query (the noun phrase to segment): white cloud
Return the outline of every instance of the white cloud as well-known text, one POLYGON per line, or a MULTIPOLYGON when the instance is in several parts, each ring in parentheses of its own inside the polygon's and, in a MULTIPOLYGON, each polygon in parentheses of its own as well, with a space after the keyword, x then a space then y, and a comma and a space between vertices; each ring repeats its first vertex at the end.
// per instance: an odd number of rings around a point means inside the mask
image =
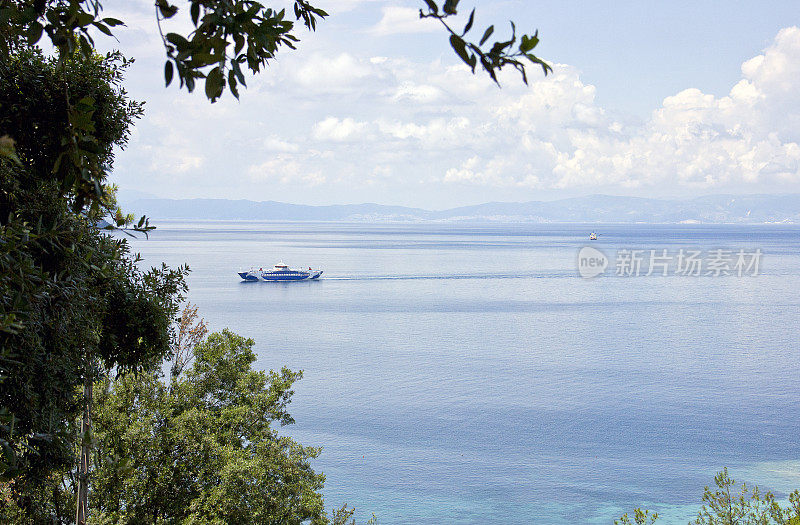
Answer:
POLYGON ((638 125, 624 124, 597 104, 595 87, 584 83, 575 68, 555 63, 552 75, 533 81, 527 89, 512 80, 500 91, 483 77, 474 76, 463 66, 444 68, 439 64, 414 64, 392 59, 371 62, 394 87, 368 91, 376 102, 366 118, 330 117, 315 124, 311 134, 314 140, 353 143, 370 139, 370 152, 353 157, 350 148, 329 151, 344 172, 370 173, 372 166, 395 163, 393 173, 409 173, 409 162, 424 162, 434 181, 443 184, 465 184, 485 187, 593 191, 603 187, 625 191, 658 187, 715 190, 766 183, 800 182, 800 145, 789 139, 789 131, 797 130, 798 98, 791 86, 800 87, 800 69, 793 62, 800 54, 800 29, 782 30, 764 54, 748 61, 742 67, 744 78, 733 86, 727 96, 716 97, 691 87, 666 98, 649 120, 638 125))
POLYGON ((712 191, 731 186, 800 182, 800 147, 797 142, 800 107, 800 30, 789 28, 781 31, 765 53, 745 62, 742 68, 744 78, 732 87, 728 96, 718 97, 693 89, 687 89, 665 99, 648 122, 635 128, 625 127, 608 117, 596 103, 594 87, 583 84, 574 69, 556 65, 553 76, 533 83, 529 91, 518 96, 497 98, 483 121, 474 119, 473 126, 485 124, 484 131, 472 145, 477 155, 445 171, 441 181, 491 186, 525 185, 558 189, 612 187, 623 190, 656 186, 694 188, 712 191), (521 148, 501 148, 497 142, 503 136, 509 146, 519 144, 521 148))
POLYGON ((397 87, 392 98, 396 101, 401 101, 405 99, 422 104, 430 104, 438 102, 443 99, 444 93, 440 88, 427 84, 417 84, 407 81, 397 87))
POLYGON ((337 142, 359 140, 365 140, 368 136, 369 124, 362 122, 358 122, 351 118, 345 118, 341 120, 335 117, 329 117, 315 124, 313 130, 313 135, 315 139, 323 141, 333 141, 337 142))
POLYGON ((151 159, 150 169, 168 176, 187 174, 202 167, 206 161, 204 156, 194 152, 189 148, 182 147, 178 148, 170 146, 154 146, 146 145, 142 147, 149 155, 151 159))
POLYGON ((320 54, 309 57, 300 66, 289 73, 301 87, 318 92, 345 92, 357 85, 362 84, 364 79, 371 76, 377 76, 374 64, 367 60, 357 58, 347 53, 342 53, 336 56, 331 57, 320 54))
POLYGON ((441 30, 436 20, 430 19, 421 19, 419 16, 419 8, 411 8, 392 6, 387 6, 382 9, 382 17, 380 21, 368 31, 374 35, 381 36, 400 34, 433 32, 441 30))
MULTIPOLYGON (((689 193, 788 191, 800 181, 800 28, 787 28, 757 57, 742 61, 741 75, 721 97, 690 87, 666 97, 648 117, 636 120, 607 111, 598 101, 596 87, 585 82, 576 68, 556 63, 551 75, 530 74, 530 86, 523 86, 514 70, 501 73, 501 90, 484 75, 474 75, 451 55, 421 60, 394 55, 381 48, 361 54, 349 47, 326 50, 309 39, 297 53, 285 53, 235 101, 230 96, 210 106, 199 93, 189 95, 174 89, 164 91, 158 77, 158 98, 149 99, 147 117, 139 126, 127 152, 121 153, 116 166, 127 176, 173 184, 172 193, 193 196, 201 193, 296 200, 290 189, 297 181, 318 189, 318 202, 351 200, 394 201, 397 193, 404 190, 411 205, 416 195, 432 195, 429 201, 535 199, 544 191, 584 194, 598 192, 659 195, 689 193), (220 173, 245 173, 245 178, 220 180, 220 173), (257 186, 254 194, 252 179, 275 183, 257 186), (198 182, 188 189, 184 183, 190 175, 198 182), (279 186, 289 188, 276 196, 271 190, 279 186)), ((404 27, 400 24, 357 35, 364 43, 404 27)), ((401 12, 383 8, 381 23, 400 19, 401 12)))
POLYGON ((387 136, 399 139, 413 139, 422 143, 423 147, 436 149, 465 143, 472 132, 469 119, 462 117, 456 117, 451 119, 437 118, 422 124, 378 121, 379 129, 387 136))
POLYGON ((276 182, 283 184, 301 183, 305 186, 315 186, 326 182, 326 177, 318 170, 308 170, 306 166, 293 157, 278 155, 260 164, 250 166, 247 170, 251 180, 257 182, 276 182))
POLYGON ((271 135, 263 140, 263 146, 266 151, 275 152, 295 152, 299 151, 300 147, 298 144, 282 140, 277 135, 271 135))

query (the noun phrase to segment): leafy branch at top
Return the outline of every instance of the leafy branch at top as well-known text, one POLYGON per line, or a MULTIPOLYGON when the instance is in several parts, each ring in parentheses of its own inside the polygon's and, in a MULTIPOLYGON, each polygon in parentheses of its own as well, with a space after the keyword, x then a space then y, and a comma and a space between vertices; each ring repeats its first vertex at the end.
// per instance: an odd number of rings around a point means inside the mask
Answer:
MULTIPOLYGON (((235 97, 239 97, 238 86, 246 84, 242 68, 246 67, 255 74, 259 72, 276 53, 282 44, 294 50, 298 38, 292 33, 294 22, 287 20, 285 10, 276 11, 252 0, 191 0, 189 7, 189 13, 195 29, 187 36, 176 33, 161 33, 167 55, 164 72, 166 85, 170 85, 176 72, 181 86, 192 92, 198 79, 205 78, 205 94, 213 103, 221 96, 227 86, 235 97)), ((311 5, 305 0, 294 0, 294 15, 310 30, 316 30, 317 20, 329 16, 326 12, 311 5)), ((156 0, 155 4, 157 20, 160 31, 162 22, 175 16, 180 9, 166 0, 156 0)))
MULTIPOLYGON (((287 19, 285 10, 276 11, 252 0, 188 0, 187 11, 194 28, 188 35, 175 32, 163 33, 161 23, 179 13, 180 8, 169 0, 154 0, 156 19, 167 55, 164 72, 166 84, 170 84, 176 73, 182 86, 193 92, 198 79, 205 79, 205 94, 212 102, 217 100, 228 86, 233 95, 238 98, 238 85, 245 85, 244 67, 257 74, 284 44, 293 50, 298 39, 293 32, 296 23, 287 19)), ((125 24, 122 20, 102 16, 103 7, 99 0, 0 0, 0 58, 10 56, 15 50, 36 45, 43 37, 47 37, 58 52, 60 59, 65 60, 78 52, 88 59, 95 51, 95 43, 92 35, 95 31, 114 38, 113 28, 125 24)), ((318 21, 328 16, 326 12, 311 5, 308 0, 294 0, 294 17, 310 30, 315 30, 318 21)))
POLYGON ((437 18, 450 34, 450 44, 456 53, 471 69, 474 75, 478 62, 498 86, 497 72, 508 66, 512 66, 521 74, 523 82, 527 85, 526 60, 541 67, 545 75, 552 71, 552 67, 531 52, 539 44, 538 30, 532 36, 522 34, 517 47, 516 25, 511 21, 512 34, 510 39, 505 41, 495 41, 489 47, 483 48, 494 32, 494 26, 489 26, 477 44, 464 39, 473 27, 475 14, 474 8, 462 32, 457 32, 447 23, 446 19, 451 16, 456 15, 459 0, 445 0, 440 10, 435 0, 424 0, 427 5, 428 11, 420 10, 420 18, 437 18))
MULTIPOLYGON (((297 39, 294 21, 288 19, 285 10, 276 11, 254 0, 186 0, 180 9, 172 0, 153 0, 157 23, 167 56, 163 72, 166 84, 170 85, 177 74, 180 86, 192 92, 198 82, 203 81, 205 94, 213 103, 228 89, 238 99, 240 86, 246 86, 245 68, 257 75, 282 45, 294 50, 297 39), (175 17, 180 11, 187 12, 194 29, 187 34, 163 31, 162 23, 175 17)), ((61 61, 78 53, 88 58, 96 51, 92 34, 97 32, 113 37, 114 28, 125 25, 123 20, 102 16, 103 8, 99 0, 0 0, 0 57, 8 57, 15 50, 36 45, 45 35, 58 51, 61 61)), ((487 27, 478 43, 464 39, 473 27, 475 12, 474 8, 463 31, 455 31, 446 19, 457 14, 458 0, 422 0, 428 11, 420 10, 420 18, 437 18, 450 34, 450 43, 454 51, 475 73, 478 63, 499 86, 497 72, 508 66, 516 68, 527 85, 526 65, 532 63, 541 67, 545 75, 553 70, 547 63, 532 53, 539 42, 538 34, 517 36, 513 21, 511 39, 487 43, 494 32, 494 26, 487 27)), ((307 0, 294 0, 293 17, 309 30, 314 31, 318 22, 329 15, 323 10, 315 7, 307 0)))
POLYGON ((88 58, 93 52, 95 45, 90 30, 96 30, 108 36, 113 36, 111 28, 125 24, 119 19, 108 17, 101 17, 102 6, 99 0, 63 0, 57 1, 27 0, 0 0, 0 54, 7 56, 15 49, 25 46, 32 47, 46 34, 57 51, 63 61, 78 51, 88 58))

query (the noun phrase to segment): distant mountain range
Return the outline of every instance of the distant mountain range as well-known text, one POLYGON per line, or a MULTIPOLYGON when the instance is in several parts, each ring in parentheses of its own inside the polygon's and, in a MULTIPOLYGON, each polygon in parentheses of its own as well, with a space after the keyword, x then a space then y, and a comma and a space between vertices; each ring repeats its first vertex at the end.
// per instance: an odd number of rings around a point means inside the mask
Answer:
POLYGON ((714 195, 685 200, 674 200, 598 195, 552 201, 508 202, 494 202, 439 211, 433 211, 417 208, 371 204, 316 206, 290 204, 271 201, 260 202, 244 200, 204 199, 175 200, 151 198, 135 199, 124 203, 126 210, 147 215, 154 219, 289 221, 436 222, 513 222, 558 223, 773 223, 800 224, 800 194, 784 195, 714 195))

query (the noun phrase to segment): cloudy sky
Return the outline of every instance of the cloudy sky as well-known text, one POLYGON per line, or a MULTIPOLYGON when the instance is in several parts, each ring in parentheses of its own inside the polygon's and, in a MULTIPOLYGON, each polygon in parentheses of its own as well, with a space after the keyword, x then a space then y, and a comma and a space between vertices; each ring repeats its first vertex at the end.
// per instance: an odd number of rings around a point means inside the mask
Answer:
POLYGON ((445 34, 432 20, 420 21, 417 14, 423 0, 319 0, 314 4, 332 13, 315 33, 305 33, 298 51, 285 50, 265 73, 250 79, 238 102, 228 95, 212 106, 200 92, 192 94, 163 86, 163 51, 154 21, 152 0, 106 0, 106 14, 127 20, 128 27, 118 31, 119 42, 105 42, 137 59, 127 78, 132 97, 146 101, 146 115, 137 125, 128 148, 118 155, 113 180, 128 192, 144 192, 167 198, 211 197, 316 204, 375 202, 437 209, 491 201, 545 200, 596 193, 674 198, 716 193, 800 193, 800 10, 795 2, 654 2, 641 0, 606 2, 461 0, 463 10, 477 6, 476 33, 494 23, 499 33, 510 18, 529 33, 538 28, 542 41, 537 53, 553 65, 554 73, 546 77, 532 67, 527 88, 512 71, 502 77, 500 90, 485 75, 473 76, 451 51, 445 34))

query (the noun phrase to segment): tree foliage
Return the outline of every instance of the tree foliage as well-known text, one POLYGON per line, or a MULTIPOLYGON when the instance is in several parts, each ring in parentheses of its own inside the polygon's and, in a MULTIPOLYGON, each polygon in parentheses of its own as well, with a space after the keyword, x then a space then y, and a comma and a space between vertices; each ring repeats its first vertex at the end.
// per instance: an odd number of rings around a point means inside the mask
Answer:
MULTIPOLYGON (((238 99, 238 85, 246 86, 243 66, 256 74, 274 57, 281 45, 294 49, 298 38, 293 32, 294 23, 286 18, 285 10, 276 11, 257 2, 249 0, 228 1, 220 0, 195 0, 190 3, 189 12, 194 29, 188 36, 173 32, 164 34, 161 30, 162 21, 172 18, 180 9, 167 0, 156 0, 157 18, 167 56, 164 73, 167 87, 171 82, 175 70, 182 86, 193 92, 196 80, 204 78, 205 95, 213 102, 222 95, 226 87, 238 99)), ((318 19, 328 16, 326 12, 312 6, 305 0, 295 0, 294 13, 297 20, 302 20, 307 29, 314 30, 318 19)))
MULTIPOLYGON (((345 503, 342 507, 333 509, 331 514, 330 525, 356 525, 356 521, 353 517, 355 513, 355 509, 350 507, 345 503)), ((373 513, 370 519, 366 523, 366 525, 378 525, 379 522, 377 516, 373 513)))
MULTIPOLYGON (((698 525, 800 525, 800 491, 796 490, 788 496, 789 504, 784 508, 771 492, 762 493, 757 486, 750 489, 745 482, 738 486, 735 480, 730 477, 726 468, 715 476, 715 487, 705 486, 703 497, 703 504, 694 523, 698 525)), ((653 525, 657 520, 659 514, 636 508, 634 511, 633 522, 626 512, 614 525, 653 525)))
POLYGON ((427 13, 420 8, 420 18, 433 18, 438 19, 450 34, 450 43, 452 48, 465 64, 469 66, 474 75, 479 62, 484 71, 499 85, 497 75, 505 66, 510 66, 516 69, 520 74, 524 83, 528 84, 525 60, 540 67, 546 76, 553 69, 544 61, 532 53, 533 49, 539 44, 538 30, 531 36, 523 34, 517 45, 516 27, 514 23, 510 23, 512 31, 510 39, 487 44, 494 33, 494 25, 485 28, 478 43, 466 40, 466 36, 473 27, 475 19, 475 9, 472 10, 465 26, 461 32, 457 31, 450 26, 446 19, 457 14, 457 8, 460 0, 446 0, 442 5, 441 12, 435 0, 425 0, 427 7, 427 13))
POLYGON ((112 169, 114 148, 124 146, 131 123, 141 114, 141 105, 130 101, 119 83, 127 61, 117 54, 87 58, 78 56, 60 63, 34 50, 22 50, 0 61, 0 132, 15 135, 15 157, 0 156, 0 408, 0 479, 13 480, 7 488, 25 513, 38 507, 30 498, 31 488, 43 484, 52 472, 73 464, 75 441, 85 439, 72 426, 84 402, 77 389, 104 370, 133 371, 157 366, 170 349, 171 327, 184 286, 185 269, 156 268, 141 272, 124 241, 105 234, 95 226, 108 202, 91 198, 99 181, 88 171, 60 171, 68 162, 59 162, 73 135, 65 131, 75 124, 73 108, 83 105, 92 108, 80 114, 81 126, 92 134, 90 147, 96 163, 104 170, 112 169), (94 204, 86 205, 87 194, 94 204))
POLYGON ((195 358, 189 368, 165 382, 154 371, 105 380, 99 386, 95 422, 99 459, 90 500, 96 505, 93 522, 106 524, 119 523, 326 523, 321 491, 324 476, 313 471, 309 463, 321 449, 301 445, 279 433, 277 427, 294 422, 287 410, 293 393, 291 385, 303 375, 284 368, 278 372, 253 371, 251 366, 254 361, 253 341, 226 331, 213 334, 193 348, 195 358))
MULTIPOLYGON (((62 60, 44 56, 39 50, 24 48, 9 56, 0 58, 0 133, 7 145, 3 157, 7 170, 17 174, 14 179, 20 190, 33 194, 40 183, 55 184, 56 195, 67 202, 75 212, 88 208, 91 214, 117 213, 109 192, 104 192, 105 180, 113 165, 115 148, 125 149, 132 125, 143 114, 143 104, 129 99, 122 84, 124 72, 132 62, 117 52, 86 57, 77 54, 62 60)), ((111 216, 121 227, 123 216, 111 216)))
POLYGON ((614 521, 614 525, 652 525, 658 520, 658 513, 652 513, 648 510, 643 510, 639 508, 634 509, 632 520, 626 512, 619 520, 614 521))
POLYGON ((789 496, 790 504, 787 508, 782 508, 772 493, 768 492, 762 494, 756 485, 751 489, 744 482, 738 488, 736 481, 730 477, 726 468, 715 476, 715 487, 705 487, 703 498, 703 505, 694 523, 698 525, 800 525, 800 492, 795 491, 789 496))
POLYGON ((178 322, 177 338, 173 345, 173 352, 171 372, 171 377, 178 377, 194 358, 194 350, 197 345, 204 340, 208 332, 208 327, 206 323, 203 319, 198 319, 198 307, 192 304, 187 304, 184 307, 178 322))
MULTIPOLYGON (((312 524, 355 525, 354 510, 346 505, 325 514, 321 491, 325 477, 311 469, 310 461, 320 453, 320 448, 304 446, 281 434, 280 427, 294 423, 288 411, 294 384, 303 374, 286 369, 267 372, 253 370, 253 342, 226 330, 181 348, 174 341, 172 351, 192 353, 191 366, 165 376, 159 368, 121 375, 104 375, 94 384, 97 394, 93 410, 94 431, 90 439, 94 445, 89 524, 102 525, 139 523, 156 524, 312 524)), ((4 523, 69 523, 74 519, 76 478, 73 468, 65 467, 52 472, 40 484, 25 491, 29 509, 21 507, 15 482, 0 482, 0 520, 4 523)), ((186 332, 204 324, 193 316, 191 305, 180 318, 193 320, 186 332)), ((378 525, 374 514, 366 525, 378 525)))

